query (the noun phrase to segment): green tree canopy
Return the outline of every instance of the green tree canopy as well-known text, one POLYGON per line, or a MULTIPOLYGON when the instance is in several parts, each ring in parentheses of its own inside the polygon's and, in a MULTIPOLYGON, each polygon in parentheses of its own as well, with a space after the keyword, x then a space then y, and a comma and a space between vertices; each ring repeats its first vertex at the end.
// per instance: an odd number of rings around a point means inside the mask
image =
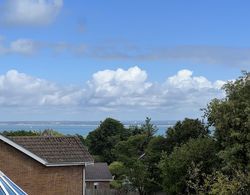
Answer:
POLYGON ((42 134, 38 131, 33 131, 29 130, 31 131, 23 130, 20 130, 16 131, 3 131, 1 134, 5 136, 38 136, 42 134))
POLYGON ((232 168, 241 170, 246 172, 250 170, 250 128, 250 85, 249 74, 243 72, 243 76, 239 77, 237 80, 228 82, 223 88, 226 93, 226 97, 220 100, 216 99, 210 102, 205 111, 205 117, 207 118, 209 125, 215 127, 214 135, 218 142, 221 148, 219 155, 223 160, 223 167, 224 171, 230 172, 232 168))
POLYGON ((162 178, 160 177, 161 171, 159 168, 158 164, 160 161, 164 152, 167 151, 168 147, 167 139, 162 136, 155 136, 149 142, 145 151, 144 161, 147 166, 149 181, 146 185, 146 187, 145 187, 147 192, 154 192, 161 191, 162 189, 161 182, 162 184, 162 178))
POLYGON ((51 129, 46 129, 42 131, 34 130, 25 130, 9 131, 4 131, 3 130, 2 135, 7 136, 63 136, 63 134, 58 132, 58 131, 51 129))
MULTIPOLYGON (((199 169, 200 167, 202 173, 211 173, 218 162, 216 154, 217 153, 215 141, 211 138, 207 137, 205 138, 190 139, 187 143, 175 148, 173 152, 169 155, 165 155, 160 164, 160 168, 162 172, 163 184, 164 190, 169 194, 182 194, 187 193, 188 186, 186 182, 190 179, 189 177, 188 170, 192 163, 199 164, 199 169)), ((203 182, 202 180, 199 182, 203 182)))
POLYGON ((129 140, 124 141, 120 141, 115 147, 113 151, 114 154, 118 160, 123 162, 127 164, 134 161, 134 160, 139 158, 140 156, 144 154, 145 149, 147 145, 147 136, 143 134, 139 134, 139 135, 132 136, 127 139, 129 140))
POLYGON ((86 141, 87 145, 88 143, 89 149, 92 155, 98 155, 100 160, 109 163, 113 162, 115 160, 114 156, 111 151, 118 142, 127 139, 129 135, 129 131, 128 130, 124 128, 124 126, 121 122, 111 118, 108 118, 101 122, 98 128, 91 132, 89 134, 86 139, 86 141))
POLYGON ((143 130, 148 137, 153 137, 153 135, 157 132, 158 128, 152 123, 151 124, 151 119, 152 118, 146 117, 144 125, 143 123, 141 129, 143 129, 143 130))
POLYGON ((118 161, 116 161, 112 162, 109 166, 109 169, 112 175, 113 177, 114 175, 114 179, 111 183, 111 187, 115 188, 116 189, 122 189, 123 187, 123 183, 126 178, 125 173, 126 175, 126 169, 123 163, 118 161))
POLYGON ((209 131, 208 130, 202 122, 198 119, 192 119, 186 118, 182 121, 177 121, 177 123, 172 127, 168 128, 168 129, 166 132, 166 137, 168 144, 168 151, 170 154, 175 146, 179 146, 184 143, 186 143, 189 139, 194 138, 203 137, 207 135, 208 135, 209 131))

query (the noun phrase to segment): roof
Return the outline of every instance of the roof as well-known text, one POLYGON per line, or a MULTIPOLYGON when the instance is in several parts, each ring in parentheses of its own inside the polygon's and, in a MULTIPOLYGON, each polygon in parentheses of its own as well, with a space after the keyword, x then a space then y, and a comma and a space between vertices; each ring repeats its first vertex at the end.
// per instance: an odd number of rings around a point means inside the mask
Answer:
POLYGON ((78 137, 71 137, 67 136, 61 137, 57 137, 35 136, 25 136, 5 137, 0 134, 0 139, 10 145, 29 156, 43 164, 47 166, 65 166, 80 165, 84 165, 93 163, 93 159, 86 148, 82 143, 78 137))
POLYGON ((0 194, 3 195, 10 195, 8 194, 15 195, 27 195, 27 193, 26 193, 12 181, 2 172, 0 170, 0 194))
POLYGON ((107 163, 95 163, 92 165, 86 166, 86 170, 85 177, 86 181, 112 181, 113 179, 108 167, 107 163))

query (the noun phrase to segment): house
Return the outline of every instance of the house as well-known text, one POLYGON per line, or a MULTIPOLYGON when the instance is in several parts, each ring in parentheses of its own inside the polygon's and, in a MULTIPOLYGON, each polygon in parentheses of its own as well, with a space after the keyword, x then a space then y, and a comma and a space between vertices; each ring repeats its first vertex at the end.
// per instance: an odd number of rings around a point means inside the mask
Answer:
POLYGON ((110 189, 110 183, 113 179, 108 167, 107 163, 95 163, 92 165, 86 166, 86 173, 85 177, 86 185, 86 189, 110 189))
POLYGON ((11 194, 12 195, 27 195, 27 193, 25 192, 12 181, 2 172, 0 170, 0 194, 3 195, 7 195, 11 194))
POLYGON ((38 194, 54 195, 58 194, 62 195, 66 194, 71 195, 85 194, 85 169, 87 165, 93 164, 93 159, 78 137, 55 137, 35 136, 5 137, 0 134, 0 170, 4 172, 7 175, 26 192, 31 195, 40 195, 38 194))

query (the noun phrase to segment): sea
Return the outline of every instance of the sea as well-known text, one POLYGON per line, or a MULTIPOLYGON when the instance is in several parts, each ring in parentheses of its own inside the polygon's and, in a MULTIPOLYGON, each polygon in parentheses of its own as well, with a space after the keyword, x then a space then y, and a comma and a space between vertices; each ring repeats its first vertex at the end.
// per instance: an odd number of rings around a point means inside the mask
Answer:
MULTIPOLYGON (((4 121, 0 121, 0 132, 7 131, 27 130, 42 131, 46 129, 52 129, 57 131, 65 135, 73 135, 78 134, 85 137, 92 131, 96 129, 99 125, 101 121, 4 121)), ((153 121, 152 123, 156 126, 158 130, 156 134, 159 135, 165 135, 166 130, 170 127, 174 125, 177 121, 153 121)), ((128 127, 132 125, 139 125, 139 126, 145 122, 143 121, 123 121, 124 127, 128 127)))

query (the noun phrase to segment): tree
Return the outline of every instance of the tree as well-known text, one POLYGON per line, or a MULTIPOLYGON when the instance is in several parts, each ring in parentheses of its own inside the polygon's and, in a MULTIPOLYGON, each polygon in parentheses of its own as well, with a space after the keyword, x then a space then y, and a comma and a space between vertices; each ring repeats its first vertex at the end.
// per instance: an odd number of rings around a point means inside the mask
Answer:
POLYGON ((215 126, 214 136, 218 142, 221 150, 219 155, 223 161, 222 169, 230 174, 233 168, 234 169, 245 172, 249 171, 250 167, 249 163, 250 161, 250 86, 249 73, 243 71, 243 76, 239 77, 237 80, 229 82, 222 87, 226 93, 226 98, 219 100, 220 99, 215 99, 210 102, 205 110, 205 114, 203 115, 207 118, 209 126, 215 126))
MULTIPOLYGON (((193 163, 199 166, 201 173, 207 173, 205 174, 211 173, 218 163, 218 159, 216 155, 217 151, 215 141, 211 138, 207 137, 205 138, 190 139, 187 143, 175 148, 173 152, 169 155, 166 154, 163 158, 160 163, 160 168, 162 172, 163 183, 163 187, 165 191, 169 194, 183 194, 193 190, 188 188, 188 181, 191 179, 188 172, 189 168, 193 163)), ((202 175, 198 176, 201 178, 200 183, 203 184, 202 175)))
POLYGON ((143 123, 141 129, 143 129, 145 133, 149 138, 152 137, 153 137, 153 135, 157 132, 158 128, 152 123, 151 122, 151 118, 147 117, 146 117, 144 125, 143 123))
POLYGON ((130 137, 125 141, 121 141, 115 146, 113 150, 113 154, 115 155, 116 159, 126 164, 132 162, 137 159, 142 155, 144 154, 145 149, 147 145, 147 136, 143 134, 139 135, 132 136, 130 137))
POLYGON ((145 153, 144 161, 147 165, 149 181, 145 187, 147 192, 153 192, 162 191, 162 185, 161 187, 162 179, 160 176, 161 172, 158 165, 162 157, 163 153, 167 151, 168 147, 167 139, 162 136, 156 136, 151 139, 146 148, 145 153))
POLYGON ((147 184, 149 181, 149 177, 148 173, 147 166, 143 160, 139 159, 135 159, 134 161, 127 164, 127 176, 130 183, 131 181, 131 185, 137 189, 140 195, 146 195, 147 192, 145 188, 146 188, 147 184))
POLYGON ((121 122, 111 118, 108 118, 101 122, 98 128, 91 132, 89 134, 86 139, 86 142, 92 155, 98 155, 100 160, 109 163, 113 162, 115 159, 114 155, 112 154, 112 150, 116 144, 120 141, 125 140, 128 138, 129 134, 128 130, 124 128, 123 124, 121 122))
POLYGON ((124 165, 123 163, 118 161, 116 161, 112 162, 109 166, 109 169, 112 175, 113 177, 114 175, 114 179, 111 183, 111 187, 112 187, 116 189, 122 189, 123 187, 123 183, 126 177, 125 174, 125 170, 126 170, 124 165))
POLYGON ((46 129, 42 131, 31 130, 33 131, 29 130, 30 131, 25 130, 11 131, 4 131, 2 134, 2 135, 7 136, 62 136, 64 135, 55 130, 51 129, 46 129))
POLYGON ((141 126, 137 125, 130 125, 129 127, 129 131, 131 135, 132 136, 140 134, 145 134, 145 130, 144 129, 143 130, 141 126))
POLYGON ((231 176, 226 175, 219 171, 216 171, 212 174, 207 176, 206 178, 205 185, 207 188, 206 194, 217 195, 222 195, 227 194, 231 195, 236 194, 250 194, 250 177, 249 173, 245 173, 240 171, 237 171, 233 170, 234 174, 231 176))
POLYGON ((166 137, 168 144, 168 153, 171 153, 175 146, 179 146, 184 143, 186 143, 189 139, 194 138, 194 139, 197 138, 207 136, 209 132, 208 130, 202 122, 198 119, 190 119, 186 118, 182 121, 177 121, 177 123, 172 127, 168 128, 168 129, 166 132, 166 137))
MULTIPOLYGON (((148 135, 144 134, 137 134, 139 135, 131 136, 127 139, 129 140, 119 142, 115 147, 113 151, 119 161, 123 162, 125 169, 125 175, 128 182, 132 189, 135 189, 142 195, 149 191, 149 187, 152 181, 150 172, 149 171, 149 164, 152 162, 147 161, 146 158, 145 152, 148 145, 148 135)), ((154 139, 152 137, 151 141, 154 139)))
POLYGON ((7 136, 39 136, 40 134, 41 133, 37 131, 33 131, 29 130, 31 131, 21 130, 17 130, 19 131, 4 131, 3 130, 2 135, 7 136))
POLYGON ((55 130, 51 129, 46 129, 40 133, 42 134, 40 135, 45 136, 51 136, 58 137, 63 136, 63 134, 55 130))

